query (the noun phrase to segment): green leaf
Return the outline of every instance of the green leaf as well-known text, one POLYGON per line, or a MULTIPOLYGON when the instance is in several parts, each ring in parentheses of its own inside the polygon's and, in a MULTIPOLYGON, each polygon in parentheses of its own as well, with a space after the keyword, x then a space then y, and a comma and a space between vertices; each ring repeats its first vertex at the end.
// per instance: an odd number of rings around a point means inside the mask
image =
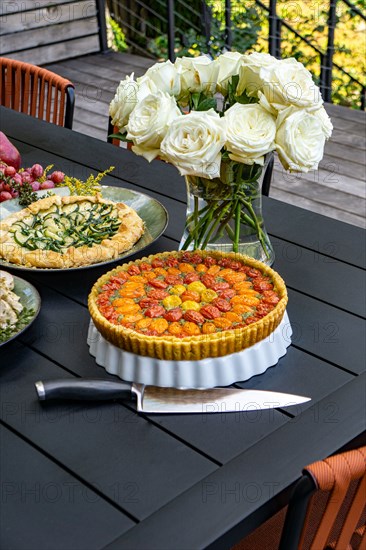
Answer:
POLYGON ((235 92, 236 89, 239 81, 239 75, 233 75, 231 79, 231 82, 232 90, 235 92))
POLYGON ((196 109, 198 111, 206 111, 212 108, 216 110, 217 108, 217 103, 216 99, 212 98, 205 98, 204 100, 199 103, 196 109))
POLYGON ((200 95, 202 95, 198 92, 191 94, 191 98, 193 103, 194 109, 197 110, 200 99, 200 95))
POLYGON ((132 141, 126 138, 126 134, 118 133, 113 133, 115 134, 111 134, 108 136, 109 138, 118 139, 121 141, 129 143, 132 143, 132 141))
POLYGON ((241 104, 247 104, 257 102, 257 99, 254 97, 249 97, 245 91, 239 96, 235 96, 235 101, 241 104))

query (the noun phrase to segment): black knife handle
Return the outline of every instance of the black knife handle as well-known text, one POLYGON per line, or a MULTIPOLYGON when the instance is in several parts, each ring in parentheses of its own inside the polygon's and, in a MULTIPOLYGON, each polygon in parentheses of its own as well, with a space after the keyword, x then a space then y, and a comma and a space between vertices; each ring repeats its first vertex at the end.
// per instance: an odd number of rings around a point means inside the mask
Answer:
POLYGON ((104 400, 120 398, 121 399, 132 399, 131 383, 124 382, 97 380, 62 379, 58 380, 40 381, 35 383, 37 393, 40 400, 62 399, 83 400, 104 400))

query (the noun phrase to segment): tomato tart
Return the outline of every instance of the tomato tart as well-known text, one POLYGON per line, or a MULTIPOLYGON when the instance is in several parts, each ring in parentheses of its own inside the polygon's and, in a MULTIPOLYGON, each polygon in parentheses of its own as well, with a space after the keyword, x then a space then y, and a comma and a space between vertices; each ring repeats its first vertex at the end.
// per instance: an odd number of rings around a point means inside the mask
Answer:
POLYGON ((116 346, 140 355, 169 360, 198 360, 208 357, 217 357, 240 351, 269 336, 282 321, 287 302, 287 291, 283 280, 275 271, 263 263, 239 254, 201 251, 187 252, 179 251, 162 253, 122 265, 102 276, 94 285, 88 299, 89 311, 95 326, 105 339, 116 346))
POLYGON ((10 215, 0 223, 0 257, 10 262, 27 267, 50 268, 66 268, 83 266, 114 259, 134 245, 144 232, 144 223, 135 211, 123 203, 117 203, 102 198, 99 193, 95 196, 60 196, 54 195, 37 201, 20 211, 10 215))

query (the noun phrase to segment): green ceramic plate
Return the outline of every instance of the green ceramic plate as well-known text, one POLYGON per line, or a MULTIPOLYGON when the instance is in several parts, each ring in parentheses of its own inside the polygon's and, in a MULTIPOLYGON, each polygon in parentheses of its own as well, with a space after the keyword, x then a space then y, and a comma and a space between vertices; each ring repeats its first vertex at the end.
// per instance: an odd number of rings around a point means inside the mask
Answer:
POLYGON ((0 346, 4 345, 18 336, 30 326, 36 318, 40 310, 41 300, 38 292, 34 286, 25 280, 13 275, 14 281, 14 287, 13 292, 19 296, 21 304, 23 305, 23 310, 20 315, 17 323, 14 329, 0 329, 0 346))
MULTIPOLYGON (((104 262, 91 264, 91 265, 66 269, 68 271, 88 269, 103 265, 117 262, 141 251, 158 239, 166 228, 168 221, 168 213, 162 204, 158 201, 150 196, 127 189, 109 186, 101 186, 103 198, 109 199, 118 202, 123 202, 135 210, 145 223, 145 232, 136 244, 130 249, 117 258, 104 262)), ((6 217, 11 213, 23 209, 19 205, 16 199, 3 202, 0 206, 0 221, 6 217)), ((9 267, 22 271, 55 272, 65 271, 65 269, 51 269, 33 268, 17 265, 0 259, 0 266, 9 267)))

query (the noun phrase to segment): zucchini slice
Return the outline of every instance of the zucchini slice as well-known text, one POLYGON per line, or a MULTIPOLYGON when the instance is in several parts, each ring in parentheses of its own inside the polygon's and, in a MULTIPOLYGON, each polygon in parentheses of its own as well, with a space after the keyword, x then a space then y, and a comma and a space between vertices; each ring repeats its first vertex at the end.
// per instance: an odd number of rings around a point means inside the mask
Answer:
POLYGON ((24 234, 21 230, 20 231, 19 229, 15 231, 14 236, 14 240, 21 246, 22 246, 28 241, 29 237, 29 236, 24 234))

